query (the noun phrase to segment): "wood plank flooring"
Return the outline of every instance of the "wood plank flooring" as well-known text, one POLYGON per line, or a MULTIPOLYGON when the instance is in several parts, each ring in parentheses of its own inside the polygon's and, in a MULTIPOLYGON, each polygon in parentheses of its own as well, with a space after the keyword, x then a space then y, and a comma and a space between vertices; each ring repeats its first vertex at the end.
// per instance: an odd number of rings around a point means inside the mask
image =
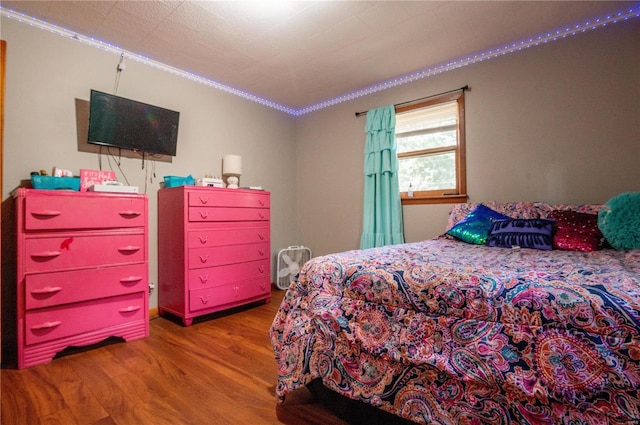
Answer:
POLYGON ((195 320, 191 327, 183 327, 177 319, 155 318, 150 321, 150 337, 136 341, 103 345, 88 351, 62 356, 47 364, 21 370, 3 368, 0 373, 1 395, 0 422, 4 425, 24 424, 105 425, 145 425, 288 424, 301 424, 346 425, 315 400, 305 388, 290 395, 283 405, 278 405, 274 394, 277 371, 268 331, 285 291, 273 290, 271 302, 249 306, 195 320))

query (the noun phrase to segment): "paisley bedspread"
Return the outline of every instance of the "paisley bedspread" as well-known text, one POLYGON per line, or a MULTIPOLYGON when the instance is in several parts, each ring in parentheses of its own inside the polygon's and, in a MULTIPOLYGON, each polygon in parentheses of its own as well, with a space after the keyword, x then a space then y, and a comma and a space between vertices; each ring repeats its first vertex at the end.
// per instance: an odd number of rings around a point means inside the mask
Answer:
POLYGON ((592 252, 496 248, 468 244, 443 237, 426 241, 316 257, 306 263, 288 290, 269 332, 279 370, 276 392, 280 402, 290 392, 318 378, 333 391, 421 424, 640 424, 640 250, 624 252, 610 249, 592 252))

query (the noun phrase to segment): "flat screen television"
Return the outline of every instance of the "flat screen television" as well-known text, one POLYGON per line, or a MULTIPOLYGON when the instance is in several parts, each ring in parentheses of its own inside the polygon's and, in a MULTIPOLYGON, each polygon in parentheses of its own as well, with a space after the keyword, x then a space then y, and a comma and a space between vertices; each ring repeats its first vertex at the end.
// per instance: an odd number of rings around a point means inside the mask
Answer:
POLYGON ((88 143, 142 152, 146 154, 154 154, 176 156, 179 113, 174 111, 91 89, 90 100, 88 135, 88 143))

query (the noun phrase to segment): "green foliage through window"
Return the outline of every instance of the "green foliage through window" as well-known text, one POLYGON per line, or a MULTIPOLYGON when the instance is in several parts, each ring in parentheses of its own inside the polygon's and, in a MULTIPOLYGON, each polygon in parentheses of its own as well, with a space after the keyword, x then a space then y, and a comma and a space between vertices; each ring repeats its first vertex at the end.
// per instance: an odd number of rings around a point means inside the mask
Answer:
POLYGON ((399 163, 399 186, 403 200, 419 198, 427 199, 444 198, 451 195, 466 196, 466 173, 464 169, 464 97, 462 92, 454 96, 449 96, 396 110, 396 138, 399 163))

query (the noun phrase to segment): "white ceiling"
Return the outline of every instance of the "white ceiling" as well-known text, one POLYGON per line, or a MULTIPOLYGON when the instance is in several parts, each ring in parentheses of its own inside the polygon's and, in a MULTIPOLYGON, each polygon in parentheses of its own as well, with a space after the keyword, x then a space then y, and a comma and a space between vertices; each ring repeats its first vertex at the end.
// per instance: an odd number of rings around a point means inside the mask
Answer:
POLYGON ((96 38, 125 50, 296 109, 308 106, 439 64, 541 34, 637 7, 637 2, 599 1, 298 1, 294 2, 244 1, 2 1, 2 7, 64 28, 84 36, 96 38))

